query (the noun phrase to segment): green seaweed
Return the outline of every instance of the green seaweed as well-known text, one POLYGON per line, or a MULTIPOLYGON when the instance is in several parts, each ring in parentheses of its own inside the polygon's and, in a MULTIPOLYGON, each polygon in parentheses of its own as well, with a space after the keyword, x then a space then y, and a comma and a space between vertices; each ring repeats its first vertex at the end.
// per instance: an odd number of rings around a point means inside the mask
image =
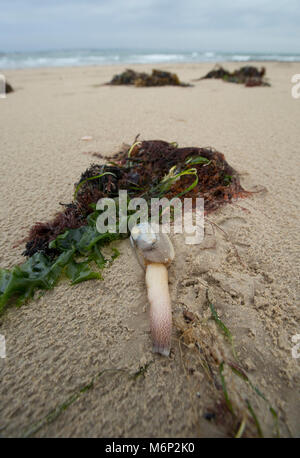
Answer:
POLYGON ((274 408, 271 405, 263 393, 254 385, 253 384, 249 378, 244 372, 243 370, 232 363, 228 363, 228 364, 233 372, 246 382, 247 382, 254 392, 267 403, 270 412, 274 420, 274 427, 276 431, 276 437, 280 437, 279 424, 278 415, 274 408))
POLYGON ((257 429, 258 435, 261 438, 265 437, 263 435, 262 429, 260 425, 259 421, 249 401, 250 400, 246 400, 246 403, 249 411, 255 423, 257 429))
POLYGON ((197 170, 194 168, 189 168, 179 172, 176 170, 176 166, 173 166, 169 171, 169 172, 152 191, 151 194, 158 194, 158 197, 161 197, 169 191, 172 187, 174 183, 178 181, 182 177, 187 175, 191 175, 195 176, 195 179, 191 185, 187 187, 184 191, 176 195, 177 198, 187 193, 193 189, 198 183, 198 179, 197 170))
MULTIPOLYGON (((10 270, 0 268, 0 315, 8 304, 14 298, 16 305, 21 305, 34 296, 36 291, 53 288, 64 273, 70 280, 72 285, 92 279, 102 279, 101 274, 90 267, 93 262, 99 269, 103 269, 108 261, 101 252, 100 247, 109 243, 127 236, 127 234, 120 234, 118 230, 118 222, 116 233, 99 233, 96 226, 96 221, 101 212, 96 210, 87 217, 87 224, 77 228, 67 230, 58 236, 48 244, 49 249, 57 251, 58 255, 54 260, 40 251, 31 256, 25 263, 10 270)), ((196 169, 190 168, 179 173, 171 173, 161 181, 155 191, 162 195, 172 188, 173 183, 185 175, 194 175, 196 180, 184 192, 191 190, 198 182, 196 169)), ((110 263, 120 255, 118 250, 113 247, 110 263)), ((92 177, 87 180, 105 175, 105 173, 96 177, 92 177)), ((79 191, 79 184, 76 189, 75 194, 79 191)))
MULTIPOLYGON (((52 289, 57 283, 60 277, 65 273, 67 277, 71 280, 71 284, 74 285, 86 280, 102 278, 100 273, 92 270, 91 263, 94 262, 98 268, 102 269, 106 265, 107 261, 101 252, 100 247, 114 240, 121 238, 123 234, 99 233, 96 227, 96 220, 101 211, 95 211, 88 216, 88 224, 75 229, 68 230, 49 243, 49 248, 55 249, 59 254, 54 260, 50 258, 41 252, 37 252, 24 263, 20 266, 16 266, 11 270, 0 268, 0 315, 8 304, 14 298, 16 305, 20 306, 33 297, 36 291, 52 289), (84 261, 81 257, 85 257, 84 261)), ((117 248, 112 248, 113 253, 111 261, 119 255, 117 248)))
POLYGON ((224 177, 224 183, 227 187, 232 181, 232 176, 230 175, 225 174, 224 177))
POLYGON ((145 377, 145 374, 148 369, 148 368, 152 362, 151 360, 150 362, 145 364, 145 365, 140 367, 138 371, 133 374, 132 378, 133 380, 137 380, 138 378, 142 376, 145 377))
MULTIPOLYGON (((271 405, 265 396, 251 381, 245 372, 236 364, 231 362, 227 362, 228 365, 234 373, 247 383, 256 394, 265 401, 273 418, 274 422, 274 428, 276 432, 276 437, 280 437, 279 422, 278 415, 275 409, 271 405)), ((238 361, 233 342, 233 336, 229 329, 226 326, 220 319, 213 305, 210 301, 207 294, 207 298, 213 318, 218 326, 222 331, 228 339, 232 346, 233 353, 236 361, 238 361)), ((232 406, 229 398, 223 373, 224 366, 224 362, 222 362, 219 368, 221 382, 225 398, 226 403, 231 413, 233 413, 232 406)), ((261 428, 259 422, 255 413, 249 401, 246 401, 247 407, 253 418, 256 425, 259 436, 263 437, 261 428)))
POLYGON ((219 369, 222 387, 225 399, 226 404, 230 412, 235 416, 232 404, 229 397, 225 380, 223 373, 224 367, 224 361, 220 364, 219 369))
POLYGON ((191 157, 189 158, 184 162, 188 165, 195 165, 204 164, 208 165, 212 162, 210 160, 202 156, 198 156, 196 157, 191 157))
POLYGON ((40 252, 36 253, 23 264, 19 266, 15 266, 11 271, 4 269, 0 269, 0 313, 2 313, 6 305, 13 297, 16 298, 16 305, 20 306, 29 299, 33 297, 35 291, 43 289, 51 289, 57 282, 64 268, 70 261, 74 254, 75 249, 70 249, 61 253, 56 260, 52 261, 45 255, 40 252))
POLYGON ((80 182, 77 186, 74 193, 74 200, 75 200, 79 190, 87 181, 91 181, 92 180, 98 179, 106 175, 111 175, 115 177, 117 176, 114 173, 110 172, 104 172, 104 173, 93 176, 85 179, 81 181, 80 182))
POLYGON ((234 358, 238 360, 234 345, 233 335, 232 334, 223 322, 222 322, 217 313, 212 302, 210 301, 208 297, 208 292, 207 294, 207 298, 212 315, 212 317, 218 326, 222 331, 228 339, 231 345, 234 358))
POLYGON ((69 263, 66 270, 67 277, 71 279, 71 284, 74 285, 83 281, 89 280, 92 279, 101 279, 102 277, 100 273, 91 271, 88 261, 78 263, 72 259, 69 263))
MULTIPOLYGON (((101 273, 92 269, 92 265, 101 270, 118 256, 117 250, 113 248, 113 255, 110 260, 105 259, 100 249, 103 245, 128 236, 128 232, 122 235, 117 230, 113 233, 99 233, 95 223, 100 212, 96 210, 96 202, 102 197, 117 197, 117 191, 125 187, 133 196, 144 197, 148 200, 153 197, 167 196, 170 200, 186 195, 202 195, 198 185, 205 177, 206 195, 206 211, 214 209, 245 191, 240 186, 238 177, 226 161, 221 153, 205 148, 179 148, 176 142, 169 143, 159 140, 139 142, 136 137, 135 142, 128 150, 115 155, 110 159, 116 159, 115 166, 93 164, 82 175, 75 187, 74 200, 69 204, 63 204, 64 210, 56 215, 54 219, 45 223, 36 223, 30 230, 23 256, 30 256, 26 262, 9 270, 0 268, 0 315, 8 304, 15 303, 21 305, 34 296, 35 292, 53 288, 61 276, 65 275, 75 284, 91 279, 101 279, 101 273), (224 173, 232 174, 234 180, 226 187, 223 182, 224 173), (216 186, 221 197, 216 199, 214 190, 216 186), (143 163, 152 165, 144 167, 143 163), (137 165, 131 165, 140 161, 137 165)), ((221 321, 216 320, 220 327, 221 321)), ((128 210, 128 215, 133 214, 128 210)))
POLYGON ((80 388, 72 394, 64 401, 56 407, 51 410, 47 415, 40 420, 33 424, 24 431, 22 435, 23 438, 27 438, 31 437, 35 434, 45 426, 50 424, 54 422, 61 414, 75 402, 88 392, 89 390, 94 388, 95 383, 103 374, 113 372, 127 372, 123 369, 116 369, 113 368, 109 369, 105 369, 100 372, 91 378, 91 380, 85 385, 80 388))

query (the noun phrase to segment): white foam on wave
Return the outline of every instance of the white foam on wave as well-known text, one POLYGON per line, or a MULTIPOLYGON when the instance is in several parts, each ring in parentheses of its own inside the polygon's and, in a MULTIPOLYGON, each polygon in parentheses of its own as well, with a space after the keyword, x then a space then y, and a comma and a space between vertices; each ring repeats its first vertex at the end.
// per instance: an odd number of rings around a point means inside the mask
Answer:
POLYGON ((295 62, 300 61, 300 55, 284 54, 271 54, 227 53, 209 51, 203 52, 199 51, 185 52, 157 52, 133 50, 129 51, 119 50, 71 50, 67 51, 57 51, 26 53, 0 53, 0 69, 13 69, 24 68, 47 67, 82 66, 87 65, 120 64, 136 64, 140 63, 144 64, 188 62, 218 62, 229 61, 238 62, 259 61, 272 61, 295 62))
POLYGON ((184 60, 185 56, 180 54, 146 54, 142 55, 133 55, 132 58, 138 63, 150 63, 169 62, 176 62, 184 60))
POLYGON ((210 57, 208 58, 213 57, 215 56, 215 53, 213 52, 208 51, 204 53, 205 57, 210 57))
POLYGON ((244 62, 251 60, 251 56, 247 55, 234 55, 232 58, 233 61, 244 62))

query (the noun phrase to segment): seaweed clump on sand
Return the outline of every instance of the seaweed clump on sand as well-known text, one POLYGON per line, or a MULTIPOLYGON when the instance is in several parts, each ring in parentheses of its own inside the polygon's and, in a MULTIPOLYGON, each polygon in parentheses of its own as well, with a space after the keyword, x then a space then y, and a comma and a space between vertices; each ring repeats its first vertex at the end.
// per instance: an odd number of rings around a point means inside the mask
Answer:
MULTIPOLYGON (((128 237, 128 232, 124 233, 118 229, 121 223, 117 217, 115 232, 98 233, 96 220, 103 210, 98 210, 96 204, 101 197, 117 198, 120 190, 126 190, 128 198, 142 197, 149 203, 153 197, 160 198, 165 197, 169 199, 188 197, 193 198, 204 197, 206 214, 235 199, 250 194, 241 187, 238 173, 227 162, 223 154, 211 148, 187 147, 179 148, 176 143, 171 143, 159 140, 152 141, 136 141, 131 147, 127 146, 120 152, 108 158, 109 162, 105 164, 92 164, 81 176, 75 185, 74 200, 68 204, 61 204, 64 208, 51 220, 44 223, 38 222, 30 229, 23 255, 28 258, 25 263, 10 270, 0 268, 0 313, 13 298, 18 306, 31 298, 36 290, 52 289, 63 273, 70 279, 72 284, 95 278, 102 278, 99 270, 93 271, 92 264, 101 270, 110 260, 105 258, 101 251, 101 247, 114 240, 128 237)), ((119 253, 113 247, 112 261, 119 253)), ((129 216, 135 211, 129 210, 129 216)))
POLYGON ((181 82, 178 77, 177 74, 155 69, 152 70, 152 74, 148 74, 144 72, 137 72, 130 69, 126 69, 123 73, 115 75, 112 79, 107 85, 133 85, 137 87, 141 87, 162 86, 168 85, 186 87, 190 86, 190 84, 184 83, 181 82))
POLYGON ((24 255, 29 256, 41 250, 48 254, 55 254, 47 245, 65 230, 77 228, 86 224, 88 215, 93 211, 92 207, 100 198, 107 197, 113 198, 118 196, 119 190, 126 190, 130 198, 142 197, 148 200, 152 197, 165 197, 169 199, 177 197, 203 197, 205 201, 205 212, 209 213, 215 210, 225 203, 248 194, 241 186, 238 174, 227 162, 223 154, 211 148, 187 147, 179 148, 176 144, 158 140, 136 142, 130 147, 108 158, 110 162, 104 165, 93 164, 82 174, 80 179, 75 185, 75 200, 69 204, 64 204, 65 209, 61 212, 51 221, 34 225, 30 231, 24 255))
POLYGON ((0 96, 3 95, 14 92, 14 90, 11 84, 8 83, 3 75, 2 74, 2 78, 0 74, 0 96))
POLYGON ((12 87, 9 83, 6 82, 5 87, 6 94, 7 93, 15 92, 14 91, 12 87))
POLYGON ((233 72, 230 72, 221 66, 216 66, 213 70, 207 73, 204 77, 200 78, 200 80, 205 79, 221 79, 225 81, 234 83, 239 84, 243 84, 247 87, 262 86, 270 86, 269 82, 265 78, 266 69, 263 67, 259 69, 253 66, 245 66, 238 69, 233 72))

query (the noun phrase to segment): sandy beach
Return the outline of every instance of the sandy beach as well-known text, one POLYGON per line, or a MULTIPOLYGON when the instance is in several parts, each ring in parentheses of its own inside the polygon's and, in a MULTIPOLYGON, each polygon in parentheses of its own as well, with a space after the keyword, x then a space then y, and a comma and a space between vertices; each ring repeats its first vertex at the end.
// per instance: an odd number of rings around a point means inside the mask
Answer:
MULTIPOLYGON (((245 436, 252 437, 259 435, 248 406, 254 411, 264 436, 276 436, 276 425, 270 407, 277 412, 280 437, 300 437, 300 359, 292 356, 293 336, 300 333, 299 292, 299 184, 300 100, 291 97, 291 77, 300 71, 299 63, 264 62, 271 87, 249 88, 216 80, 196 81, 193 87, 170 87, 144 88, 102 86, 116 74, 124 70, 126 66, 77 67, 6 71, 5 76, 16 91, 0 101, 1 193, 0 216, 0 268, 10 268, 23 261, 24 239, 35 222, 49 220, 60 208, 60 204, 72 201, 75 183, 90 164, 99 161, 90 153, 100 153, 105 156, 118 151, 123 142, 131 144, 138 133, 144 140, 159 139, 178 142, 180 146, 211 146, 224 153, 227 161, 240 173, 243 186, 247 190, 267 189, 227 205, 208 216, 203 244, 194 246, 185 245, 181 234, 172 237, 176 255, 169 271, 173 316, 172 352, 170 359, 152 353, 144 275, 131 251, 129 240, 114 243, 121 254, 103 273, 104 279, 85 282, 74 286, 64 279, 56 287, 19 308, 11 307, 0 317, 0 333, 6 338, 6 358, 0 359, 0 437, 233 437, 245 419, 245 436), (188 310, 198 318, 194 329, 216 367, 227 361, 234 362, 232 347, 213 319, 206 297, 207 290, 219 316, 232 333, 239 364, 253 385, 266 397, 267 402, 226 364, 223 374, 235 417, 219 402, 223 395, 221 383, 212 376, 190 334, 190 325, 182 320, 182 310, 188 310), (92 136, 91 141, 82 141, 83 136, 92 136)), ((177 73, 181 81, 190 82, 211 70, 211 63, 156 65, 154 67, 177 73)), ((138 71, 151 71, 153 65, 127 65, 138 71)), ((241 66, 232 62, 225 65, 230 71, 241 66)))

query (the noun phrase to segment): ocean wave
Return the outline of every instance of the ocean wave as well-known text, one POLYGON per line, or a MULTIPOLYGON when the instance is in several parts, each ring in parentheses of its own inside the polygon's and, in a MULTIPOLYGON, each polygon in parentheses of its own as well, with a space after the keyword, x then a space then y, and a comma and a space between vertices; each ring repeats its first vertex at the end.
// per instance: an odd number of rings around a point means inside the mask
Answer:
POLYGON ((158 53, 156 54, 155 54, 133 55, 132 58, 138 63, 152 63, 171 62, 176 62, 183 61, 186 57, 182 54, 160 54, 158 53))
POLYGON ((244 62, 251 60, 251 56, 247 55, 234 55, 232 58, 233 61, 244 62))
POLYGON ((137 50, 126 51, 124 50, 94 50, 54 51, 50 51, 30 53, 10 53, 0 52, 0 69, 13 69, 24 68, 47 67, 81 66, 94 65, 117 64, 122 64, 126 65, 133 64, 180 63, 185 62, 223 62, 228 61, 237 62, 260 61, 269 61, 300 62, 300 55, 290 54, 252 53, 227 53, 208 51, 172 52, 143 51, 137 50))

